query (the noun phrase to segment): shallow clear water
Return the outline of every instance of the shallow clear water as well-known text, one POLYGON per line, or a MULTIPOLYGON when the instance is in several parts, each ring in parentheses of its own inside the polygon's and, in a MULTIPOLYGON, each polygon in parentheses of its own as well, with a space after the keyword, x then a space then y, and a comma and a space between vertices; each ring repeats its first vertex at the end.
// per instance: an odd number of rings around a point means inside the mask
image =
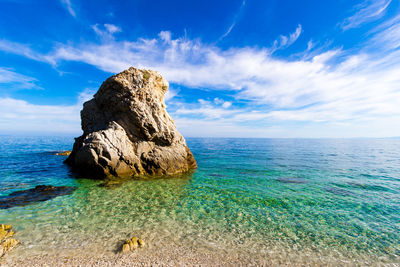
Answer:
POLYGON ((53 155, 49 152, 72 149, 73 137, 12 137, 2 136, 0 140, 0 197, 18 190, 28 189, 40 184, 74 186, 78 188, 73 194, 26 206, 0 210, 0 223, 10 223, 17 229, 17 238, 23 242, 24 249, 17 249, 15 255, 31 255, 43 252, 77 250, 90 246, 98 253, 114 253, 118 248, 120 241, 133 234, 142 236, 152 248, 170 243, 211 250, 239 251, 256 255, 269 255, 279 251, 285 254, 322 257, 326 255, 336 258, 367 259, 378 262, 400 262, 400 140, 388 139, 186 139, 197 161, 199 167, 194 173, 162 179, 135 179, 110 183, 86 179, 77 179, 63 163, 65 157, 53 155))

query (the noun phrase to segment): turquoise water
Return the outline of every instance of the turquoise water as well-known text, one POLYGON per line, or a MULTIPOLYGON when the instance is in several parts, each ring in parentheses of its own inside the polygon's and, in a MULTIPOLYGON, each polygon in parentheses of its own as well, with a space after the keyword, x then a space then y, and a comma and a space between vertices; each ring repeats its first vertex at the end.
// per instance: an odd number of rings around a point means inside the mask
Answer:
POLYGON ((19 256, 39 254, 43 251, 71 251, 90 246, 98 253, 114 253, 118 248, 118 242, 135 233, 145 239, 151 248, 156 249, 170 243, 205 249, 211 253, 220 250, 273 257, 277 251, 289 256, 308 258, 350 259, 357 261, 400 263, 400 139, 204 139, 188 138, 187 142, 198 162, 198 169, 193 173, 168 178, 138 179, 110 182, 76 178, 63 163, 65 157, 53 155, 49 152, 72 149, 73 137, 25 137, 21 138, 2 136, 0 140, 0 197, 18 190, 28 189, 40 184, 74 186, 78 188, 73 194, 26 206, 0 210, 0 222, 13 224, 25 249, 19 248, 14 254, 19 256))

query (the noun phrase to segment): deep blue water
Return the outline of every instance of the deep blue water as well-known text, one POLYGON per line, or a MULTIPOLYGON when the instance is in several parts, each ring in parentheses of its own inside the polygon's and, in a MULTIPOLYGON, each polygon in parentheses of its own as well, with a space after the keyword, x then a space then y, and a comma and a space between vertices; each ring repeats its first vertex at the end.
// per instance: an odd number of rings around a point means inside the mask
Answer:
POLYGON ((102 186, 102 181, 75 178, 74 174, 63 163, 65 157, 52 155, 53 151, 71 150, 73 137, 16 137, 0 136, 0 197, 19 190, 28 189, 40 184, 75 186, 79 188, 71 195, 58 197, 48 201, 26 206, 0 210, 0 223, 12 223, 16 228, 20 239, 31 245, 40 243, 40 250, 50 246, 72 244, 78 245, 91 239, 84 235, 98 235, 93 241, 109 238, 109 231, 124 233, 134 230, 144 234, 160 229, 160 235, 187 242, 195 242, 200 237, 219 247, 238 248, 258 253, 275 247, 297 253, 307 250, 321 254, 335 252, 338 257, 364 258, 369 257, 378 261, 399 262, 400 252, 400 139, 253 139, 187 138, 187 142, 198 163, 198 169, 194 174, 166 179, 124 181, 112 187, 102 186), (81 231, 81 237, 71 237, 69 230, 81 231), (43 232, 52 233, 51 237, 43 238, 43 232))

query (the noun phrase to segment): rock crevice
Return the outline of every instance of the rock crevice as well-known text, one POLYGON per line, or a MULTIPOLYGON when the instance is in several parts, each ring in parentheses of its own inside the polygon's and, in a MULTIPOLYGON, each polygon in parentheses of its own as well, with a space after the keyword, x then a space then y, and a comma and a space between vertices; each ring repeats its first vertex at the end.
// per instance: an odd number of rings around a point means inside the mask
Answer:
POLYGON ((184 172, 197 167, 196 162, 182 135, 177 130, 173 120, 167 113, 164 101, 164 96, 168 89, 168 82, 158 73, 154 71, 137 69, 132 67, 107 79, 101 86, 93 99, 85 102, 81 115, 81 122, 83 135, 76 139, 72 152, 65 162, 82 174, 99 178, 111 176, 154 175, 174 174, 184 172))

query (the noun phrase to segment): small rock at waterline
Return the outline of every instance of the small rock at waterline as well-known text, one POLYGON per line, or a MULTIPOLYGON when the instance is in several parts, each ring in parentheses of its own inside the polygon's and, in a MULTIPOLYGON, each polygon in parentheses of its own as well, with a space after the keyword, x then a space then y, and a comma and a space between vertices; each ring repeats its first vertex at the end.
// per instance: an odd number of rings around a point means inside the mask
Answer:
POLYGON ((58 152, 54 153, 54 155, 63 156, 69 156, 71 153, 71 151, 61 151, 63 152, 58 152))
POLYGON ((136 237, 132 237, 131 239, 127 239, 123 245, 122 248, 122 252, 128 252, 134 250, 138 248, 143 248, 144 246, 144 242, 143 240, 136 237))

